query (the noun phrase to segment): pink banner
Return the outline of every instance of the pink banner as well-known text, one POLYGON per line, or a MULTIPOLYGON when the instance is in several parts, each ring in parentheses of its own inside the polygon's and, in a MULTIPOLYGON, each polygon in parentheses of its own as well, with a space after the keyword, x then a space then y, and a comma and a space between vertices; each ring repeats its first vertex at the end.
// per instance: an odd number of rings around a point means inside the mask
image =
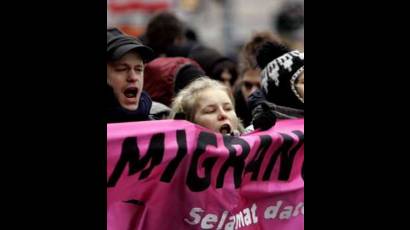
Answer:
POLYGON ((304 229, 304 183, 303 174, 304 152, 304 119, 280 121, 269 131, 256 132, 239 137, 227 136, 211 132, 190 122, 167 120, 130 123, 111 124, 107 126, 108 139, 107 148, 107 214, 109 230, 168 229, 267 229, 294 230, 304 229))

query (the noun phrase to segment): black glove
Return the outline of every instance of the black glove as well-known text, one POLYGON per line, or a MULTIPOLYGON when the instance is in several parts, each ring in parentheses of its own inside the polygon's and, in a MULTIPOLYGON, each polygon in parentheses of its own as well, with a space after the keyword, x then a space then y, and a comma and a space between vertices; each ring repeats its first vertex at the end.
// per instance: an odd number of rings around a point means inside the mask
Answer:
POLYGON ((269 129, 275 125, 277 119, 275 113, 274 114, 275 108, 273 104, 266 101, 265 101, 260 104, 256 106, 254 110, 252 112, 252 119, 253 117, 252 123, 254 127, 254 129, 268 130, 269 129))

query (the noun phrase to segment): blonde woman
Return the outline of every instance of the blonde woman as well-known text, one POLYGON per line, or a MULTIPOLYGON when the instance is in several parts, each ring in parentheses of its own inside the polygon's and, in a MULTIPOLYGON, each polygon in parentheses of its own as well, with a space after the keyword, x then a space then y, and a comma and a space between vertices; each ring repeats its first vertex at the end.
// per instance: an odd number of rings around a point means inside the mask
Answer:
POLYGON ((240 120, 235 112, 234 105, 234 100, 231 92, 229 88, 218 81, 210 79, 206 77, 201 77, 191 83, 179 92, 175 98, 171 106, 171 110, 170 119, 181 118, 181 114, 183 114, 183 118, 191 122, 195 123, 211 130, 217 132, 227 135, 240 135, 244 130, 240 120))

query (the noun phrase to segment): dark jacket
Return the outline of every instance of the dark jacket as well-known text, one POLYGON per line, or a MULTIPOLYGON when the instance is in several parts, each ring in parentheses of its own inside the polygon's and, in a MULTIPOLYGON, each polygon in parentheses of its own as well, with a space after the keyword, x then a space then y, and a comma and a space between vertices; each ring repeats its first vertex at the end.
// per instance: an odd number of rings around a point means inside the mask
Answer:
POLYGON ((241 90, 241 88, 239 84, 238 86, 234 88, 235 109, 235 111, 238 117, 241 119, 242 123, 244 126, 245 127, 249 126, 252 120, 251 110, 250 110, 246 101, 241 90))
POLYGON ((109 123, 127 122, 138 121, 143 121, 150 120, 149 115, 152 104, 152 100, 146 92, 142 91, 139 104, 138 109, 134 111, 131 111, 123 108, 118 102, 113 92, 112 88, 107 85, 106 90, 106 94, 107 98, 106 103, 106 122, 109 123))

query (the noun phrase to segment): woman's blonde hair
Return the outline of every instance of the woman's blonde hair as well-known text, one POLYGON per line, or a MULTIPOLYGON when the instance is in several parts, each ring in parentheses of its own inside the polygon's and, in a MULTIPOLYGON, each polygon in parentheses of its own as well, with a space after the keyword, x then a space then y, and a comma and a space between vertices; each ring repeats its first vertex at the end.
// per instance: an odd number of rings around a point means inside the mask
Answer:
MULTIPOLYGON (((185 119, 191 122, 194 122, 194 117, 198 104, 198 97, 200 93, 208 89, 218 89, 226 92, 231 101, 233 106, 235 101, 232 94, 231 90, 226 86, 219 81, 213 80, 208 77, 200 77, 181 90, 174 99, 171 105, 171 112, 169 118, 174 119, 177 114, 182 113, 185 115, 185 119)), ((238 117, 239 131, 243 131, 243 127, 238 117)))

